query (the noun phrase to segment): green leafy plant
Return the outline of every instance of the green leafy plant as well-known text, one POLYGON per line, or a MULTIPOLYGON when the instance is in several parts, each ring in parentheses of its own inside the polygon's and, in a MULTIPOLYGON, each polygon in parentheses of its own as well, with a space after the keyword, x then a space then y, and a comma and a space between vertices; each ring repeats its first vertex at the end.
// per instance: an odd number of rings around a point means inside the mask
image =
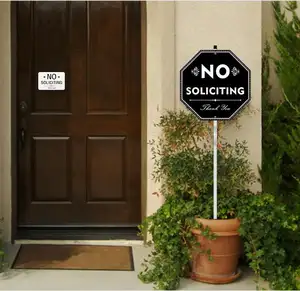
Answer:
MULTIPOLYGON (((180 195, 183 197, 196 197, 206 203, 211 199, 213 187, 213 169, 212 134, 212 127, 210 123, 199 121, 192 113, 188 113, 184 111, 168 111, 162 116, 158 125, 162 130, 162 134, 157 141, 151 141, 152 149, 152 155, 155 161, 155 165, 153 175, 155 181, 161 183, 161 191, 164 196, 171 195, 180 195)), ((221 135, 218 147, 218 192, 222 195, 230 197, 237 196, 240 191, 246 189, 257 180, 251 168, 251 164, 247 159, 249 152, 245 141, 241 142, 237 140, 233 145, 225 141, 221 135)))
MULTIPOLYGON (((162 133, 157 140, 151 141, 153 157, 155 161, 153 179, 162 185, 158 195, 164 195, 165 203, 152 215, 146 218, 140 228, 142 234, 150 233, 154 244, 154 250, 144 262, 144 270, 139 274, 139 278, 146 283, 154 283, 155 288, 169 290, 178 288, 181 277, 188 275, 190 270, 191 253, 197 244, 190 230, 197 227, 203 230, 203 235, 210 239, 217 237, 207 229, 196 223, 195 216, 199 216, 203 218, 212 218, 213 212, 213 155, 211 145, 211 136, 212 128, 211 123, 201 122, 192 114, 185 111, 168 111, 162 115, 158 124, 162 133)), ((247 159, 248 151, 246 143, 237 141, 233 144, 229 144, 221 136, 219 145, 218 158, 218 206, 219 218, 231 218, 236 217, 237 204, 251 184, 255 182, 256 178, 247 159)), ((207 255, 212 259, 208 250, 207 255)))
POLYGON ((300 212, 300 150, 298 146, 300 138, 300 113, 299 109, 300 95, 300 85, 299 81, 300 75, 300 58, 299 54, 300 48, 300 32, 299 19, 296 13, 297 4, 295 1, 287 2, 286 9, 283 9, 281 2, 273 2, 274 13, 276 20, 275 43, 280 57, 277 59, 273 59, 276 68, 276 72, 282 88, 284 99, 279 103, 275 104, 270 97, 269 74, 270 44, 267 44, 263 61, 263 104, 263 151, 262 170, 261 170, 263 189, 267 192, 274 193, 278 199, 288 205, 290 209, 300 212), (284 13, 287 9, 292 15, 292 19, 289 21, 284 13))
POLYGON ((190 231, 191 228, 196 227, 196 222, 191 217, 198 212, 194 200, 188 201, 179 196, 170 195, 156 213, 146 219, 140 227, 141 231, 151 233, 154 244, 154 250, 143 263, 144 270, 139 274, 139 278, 146 283, 154 283, 156 289, 173 290, 179 288, 180 278, 188 276, 189 272, 189 263, 191 258, 190 253, 190 248, 196 243, 190 231))
POLYGON ((244 241, 244 245, 245 253, 249 261, 249 265, 254 271, 257 276, 257 289, 262 290, 262 280, 268 281, 272 290, 296 290, 296 280, 295 269, 291 264, 286 251, 282 242, 284 239, 284 230, 295 232, 298 228, 297 222, 300 218, 295 215, 291 215, 284 204, 276 202, 276 197, 271 194, 264 193, 259 195, 253 195, 245 196, 240 200, 237 208, 238 216, 242 222, 239 230, 240 234, 244 241))

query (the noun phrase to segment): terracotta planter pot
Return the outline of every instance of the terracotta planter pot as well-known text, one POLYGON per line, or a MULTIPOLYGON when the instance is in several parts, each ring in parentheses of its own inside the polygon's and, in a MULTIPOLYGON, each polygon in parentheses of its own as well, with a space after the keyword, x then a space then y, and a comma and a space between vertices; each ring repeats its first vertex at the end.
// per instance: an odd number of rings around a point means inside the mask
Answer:
POLYGON ((240 237, 237 231, 240 225, 240 221, 237 219, 220 220, 206 219, 197 219, 198 222, 202 223, 204 227, 208 226, 218 237, 214 240, 209 240, 201 235, 201 231, 197 229, 193 229, 192 232, 196 237, 197 241, 200 242, 202 249, 206 250, 210 249, 213 260, 209 262, 208 255, 195 252, 193 254, 192 271, 191 278, 194 280, 207 283, 218 284, 223 284, 232 282, 240 276, 241 272, 237 268, 238 262, 242 249, 242 245, 240 237))

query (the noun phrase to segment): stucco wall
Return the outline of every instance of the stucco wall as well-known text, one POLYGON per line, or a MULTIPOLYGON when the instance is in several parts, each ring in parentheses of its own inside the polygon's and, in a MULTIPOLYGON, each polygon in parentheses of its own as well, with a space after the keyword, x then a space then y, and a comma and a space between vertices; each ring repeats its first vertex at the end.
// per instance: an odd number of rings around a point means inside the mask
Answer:
MULTIPOLYGON (((154 125, 159 119, 164 109, 174 109, 175 105, 175 80, 176 76, 175 59, 175 9, 174 2, 151 1, 146 4, 146 18, 147 33, 146 37, 147 45, 147 56, 146 60, 147 68, 147 90, 146 94, 147 112, 147 141, 154 139, 160 134, 160 130, 154 125)), ((146 215, 152 215, 163 202, 163 198, 151 194, 159 190, 159 186, 152 181, 152 174, 154 162, 151 158, 151 147, 148 143, 147 148, 147 198, 146 215)))
MULTIPOLYGON (((176 3, 176 72, 200 49, 211 49, 216 44, 219 49, 230 49, 251 69, 251 82, 252 98, 251 105, 257 112, 251 116, 245 115, 241 117, 240 122, 242 126, 240 130, 236 130, 234 126, 228 128, 224 134, 231 141, 237 138, 241 140, 247 140, 250 151, 250 159, 253 165, 254 170, 257 171, 257 167, 261 162, 261 65, 261 2, 216 2, 212 1, 208 2, 190 2, 182 1, 176 3)), ((179 81, 177 77, 176 90, 176 107, 182 107, 179 100, 179 81)), ((256 184, 253 190, 260 190, 260 185, 256 184)))
MULTIPOLYGON (((179 98, 179 69, 200 49, 211 49, 216 43, 220 49, 230 49, 240 57, 251 70, 252 74, 252 107, 257 111, 255 115, 249 116, 245 115, 240 119, 241 129, 237 130, 234 126, 227 129, 224 135, 230 140, 239 139, 248 141, 250 152, 250 159, 256 172, 261 162, 261 65, 262 46, 261 42, 262 34, 262 6, 260 2, 233 2, 175 1, 173 2, 147 2, 147 87, 148 127, 147 125, 148 138, 154 138, 159 134, 159 130, 153 126, 165 108, 174 108, 179 109, 183 108, 179 98)), ((147 211, 147 215, 152 213, 162 204, 162 199, 150 194, 157 191, 160 186, 151 181, 151 172, 153 168, 153 163, 150 159, 150 147, 148 147, 147 211)), ((260 186, 257 182, 253 190, 260 190, 260 186)))
POLYGON ((10 235, 11 208, 10 199, 11 190, 10 175, 11 171, 10 158, 10 142, 11 138, 10 129, 10 85, 11 81, 10 60, 10 9, 9 2, 4 2, 0 1, 0 74, 0 145, 0 218, 4 216, 4 235, 7 240, 10 235))

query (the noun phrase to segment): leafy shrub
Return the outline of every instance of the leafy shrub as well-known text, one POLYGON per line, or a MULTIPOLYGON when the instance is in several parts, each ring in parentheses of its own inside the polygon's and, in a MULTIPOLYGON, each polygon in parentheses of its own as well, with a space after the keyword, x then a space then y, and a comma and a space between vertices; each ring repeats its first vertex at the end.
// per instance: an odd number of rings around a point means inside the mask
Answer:
MULTIPOLYGON (((213 154, 211 148, 211 134, 212 128, 210 123, 199 121, 193 114, 182 111, 167 111, 161 118, 158 125, 161 129, 163 135, 155 141, 151 141, 153 157, 155 161, 155 168, 153 174, 154 180, 161 183, 160 195, 164 196, 165 202, 154 214, 146 218, 140 227, 142 234, 150 232, 154 245, 154 250, 144 264, 144 270, 138 275, 141 280, 148 283, 153 282, 156 288, 169 290, 178 288, 181 277, 186 276, 190 270, 191 251, 196 245, 195 240, 191 233, 191 228, 201 228, 204 235, 210 239, 216 238, 208 229, 204 230, 195 220, 195 215, 204 218, 212 218, 213 210, 213 154)), ((219 143, 218 160, 218 212, 219 218, 229 218, 236 217, 236 209, 238 201, 247 193, 247 189, 257 179, 251 169, 251 165, 247 158, 248 152, 246 143, 237 141, 233 144, 229 144, 221 138, 219 143)))

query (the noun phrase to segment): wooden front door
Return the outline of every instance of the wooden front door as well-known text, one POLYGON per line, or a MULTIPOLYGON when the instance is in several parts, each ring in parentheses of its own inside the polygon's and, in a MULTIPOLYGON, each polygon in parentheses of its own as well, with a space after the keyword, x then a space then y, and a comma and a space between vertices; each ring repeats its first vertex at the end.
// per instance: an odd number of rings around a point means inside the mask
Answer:
POLYGON ((39 226, 133 226, 139 224, 141 217, 141 51, 140 3, 123 1, 78 2, 74 1, 25 1, 16 3, 17 29, 17 87, 18 185, 18 227, 39 226), (38 72, 65 72, 66 88, 62 91, 38 91, 38 72))

